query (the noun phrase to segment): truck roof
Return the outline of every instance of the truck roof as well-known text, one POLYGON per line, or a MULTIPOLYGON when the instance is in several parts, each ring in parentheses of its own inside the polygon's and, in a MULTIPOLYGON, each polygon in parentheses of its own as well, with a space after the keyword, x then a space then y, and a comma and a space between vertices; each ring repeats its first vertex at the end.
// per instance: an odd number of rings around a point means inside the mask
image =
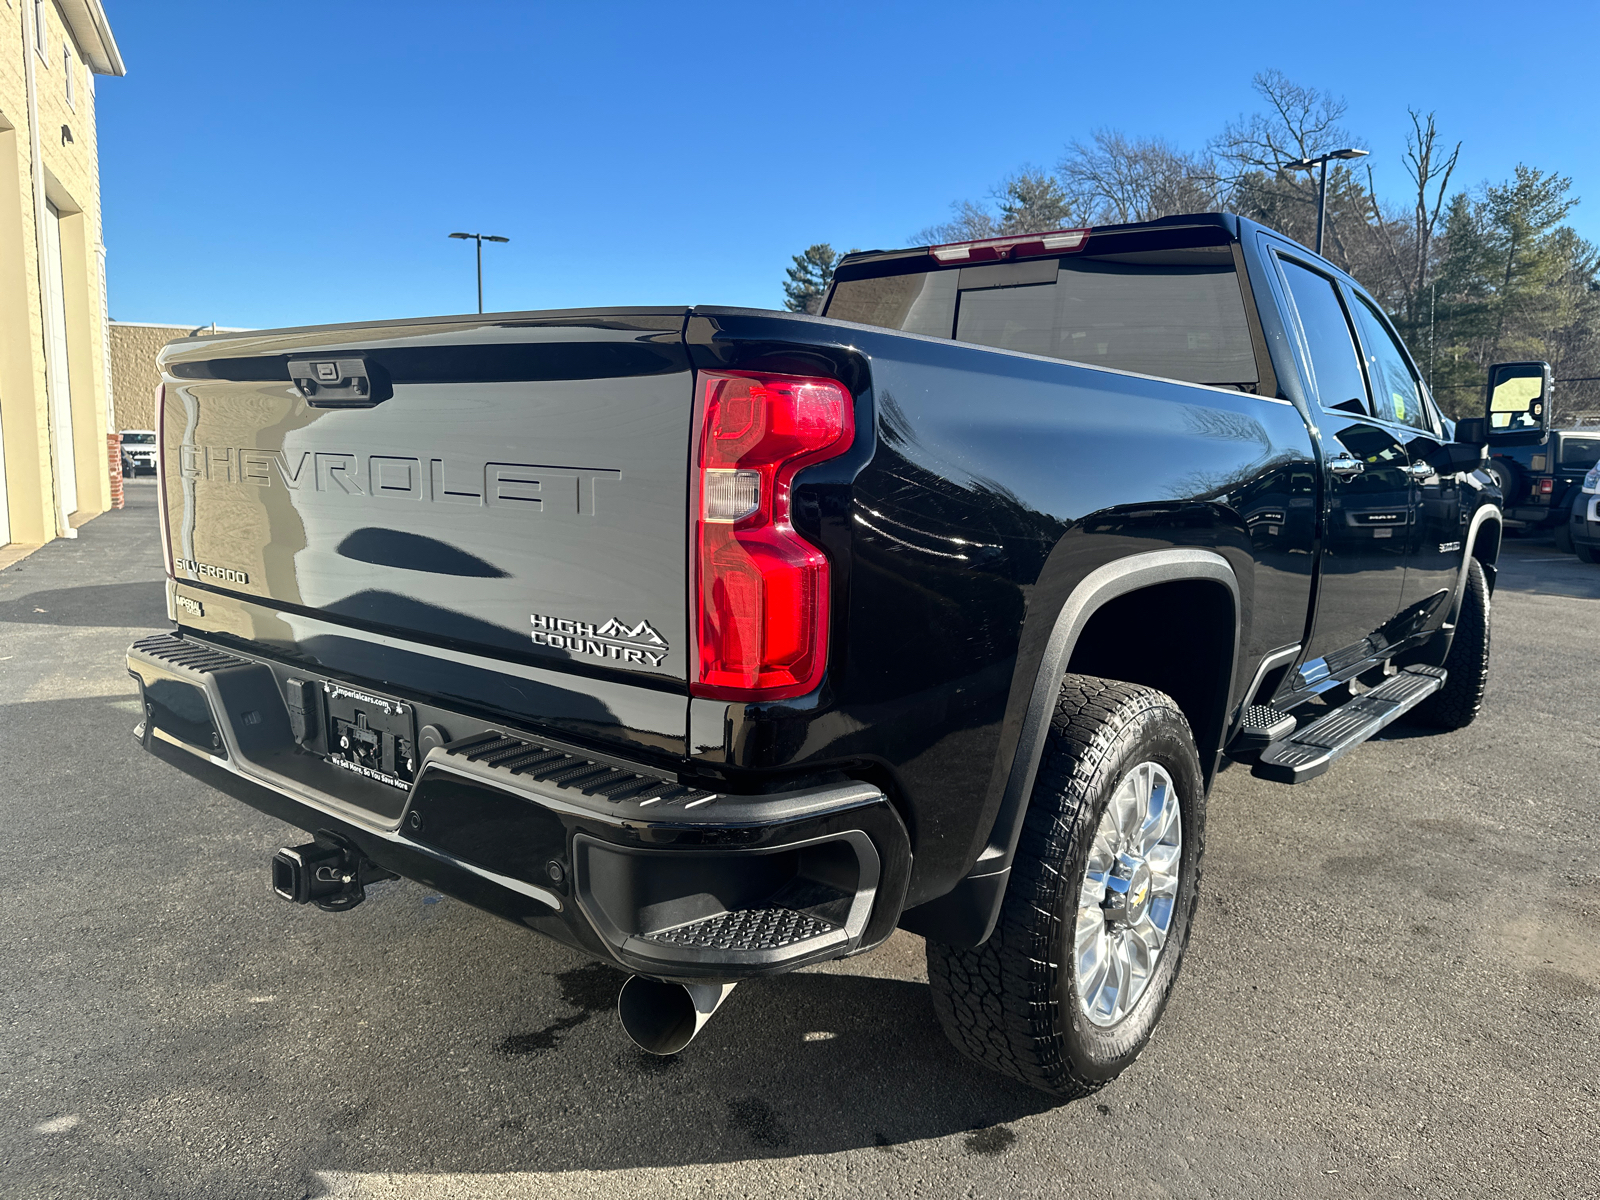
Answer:
MULTIPOLYGON (((1079 249, 1084 244, 1109 234, 1168 233, 1180 230, 1215 229, 1226 235, 1224 240, 1238 241, 1245 227, 1256 224, 1230 213, 1178 214, 1146 222, 1105 225, 1008 235, 967 241, 888 250, 881 249, 851 252, 841 259, 836 270, 901 259, 934 256, 950 266, 981 260, 967 256, 944 255, 937 252, 969 248, 984 259, 1026 257, 1079 249), (1046 240, 1081 234, 1080 240, 1070 245, 1055 245, 1046 240)), ((847 277, 855 273, 847 270, 847 277)))

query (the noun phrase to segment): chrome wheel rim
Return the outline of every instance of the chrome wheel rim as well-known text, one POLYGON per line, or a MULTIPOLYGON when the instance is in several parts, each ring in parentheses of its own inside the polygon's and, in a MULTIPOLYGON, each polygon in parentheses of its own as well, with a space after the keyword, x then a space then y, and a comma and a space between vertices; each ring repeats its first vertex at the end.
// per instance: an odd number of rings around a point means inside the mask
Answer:
POLYGON ((1182 837, 1181 805, 1169 772, 1154 762, 1142 762, 1128 771, 1115 789, 1094 835, 1078 897, 1074 942, 1076 991, 1080 1009, 1092 1024, 1103 1027, 1116 1025, 1132 1010, 1146 990, 1170 934, 1178 888, 1182 837))

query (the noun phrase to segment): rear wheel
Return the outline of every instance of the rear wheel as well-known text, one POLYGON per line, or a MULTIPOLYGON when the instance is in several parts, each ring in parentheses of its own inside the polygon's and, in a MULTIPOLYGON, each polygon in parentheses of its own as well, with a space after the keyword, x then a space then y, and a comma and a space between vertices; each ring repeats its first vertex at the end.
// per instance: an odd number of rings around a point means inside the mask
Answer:
POLYGON ((1591 564, 1600 562, 1600 554, 1593 545, 1574 543, 1574 550, 1578 558, 1583 562, 1591 564))
POLYGON ((972 950, 927 942, 928 971, 936 1012, 955 1046, 982 1064, 1065 1099, 1087 1095, 1121 1073, 1142 1051, 1167 1004, 1189 935, 1199 882, 1205 799, 1198 757, 1189 725, 1172 699, 1152 688, 1069 674, 1063 682, 997 927, 987 942, 972 950))
POLYGON ((1418 723, 1444 730, 1456 730, 1470 725, 1479 713, 1489 673, 1490 641, 1490 595, 1485 574, 1478 559, 1469 559, 1462 601, 1450 650, 1443 664, 1449 674, 1444 686, 1414 709, 1411 717, 1418 723))
POLYGON ((1564 522, 1555 526, 1553 531, 1554 545, 1557 551, 1563 553, 1575 553, 1575 545, 1568 524, 1564 522))

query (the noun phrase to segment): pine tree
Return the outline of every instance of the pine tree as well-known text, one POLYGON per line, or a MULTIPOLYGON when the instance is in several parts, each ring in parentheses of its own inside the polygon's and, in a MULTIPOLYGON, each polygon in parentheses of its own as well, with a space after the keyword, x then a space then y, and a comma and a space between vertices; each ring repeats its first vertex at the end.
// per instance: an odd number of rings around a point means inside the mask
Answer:
POLYGON ((785 296, 784 307, 789 311, 815 315, 820 312, 823 299, 831 282, 839 257, 828 243, 812 244, 803 254, 793 256, 794 266, 786 271, 787 281, 783 286, 785 296))
POLYGON ((1071 202, 1060 183, 1050 175, 1030 168, 1026 168, 1006 181, 995 197, 1000 214, 999 231, 1005 235, 1053 231, 1073 223, 1071 202))
MULTIPOLYGON (((1518 164, 1512 179, 1453 199, 1445 224, 1438 273, 1435 389, 1445 406, 1461 416, 1477 412, 1487 366, 1494 361, 1541 359, 1551 362, 1557 377, 1594 375, 1600 340, 1600 252, 1563 223, 1576 201, 1568 178, 1518 164)), ((1592 405, 1593 389, 1557 389, 1558 412, 1592 405)))

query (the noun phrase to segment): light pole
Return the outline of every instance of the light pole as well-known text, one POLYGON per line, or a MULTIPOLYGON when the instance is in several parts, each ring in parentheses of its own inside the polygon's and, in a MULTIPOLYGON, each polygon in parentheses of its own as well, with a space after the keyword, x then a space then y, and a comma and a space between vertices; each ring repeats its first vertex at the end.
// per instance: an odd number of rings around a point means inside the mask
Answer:
POLYGON ((1353 148, 1345 148, 1327 152, 1318 156, 1295 160, 1285 163, 1284 168, 1289 170, 1300 169, 1309 170, 1320 167, 1319 192, 1315 246, 1316 253, 1322 255, 1323 247, 1327 190, 1327 165, 1330 160, 1354 159, 1368 155, 1369 151, 1353 148))
POLYGON ((485 241, 503 243, 509 242, 509 238, 501 236, 476 233, 454 232, 448 235, 451 239, 474 239, 476 243, 478 313, 483 314, 482 243, 485 241))

